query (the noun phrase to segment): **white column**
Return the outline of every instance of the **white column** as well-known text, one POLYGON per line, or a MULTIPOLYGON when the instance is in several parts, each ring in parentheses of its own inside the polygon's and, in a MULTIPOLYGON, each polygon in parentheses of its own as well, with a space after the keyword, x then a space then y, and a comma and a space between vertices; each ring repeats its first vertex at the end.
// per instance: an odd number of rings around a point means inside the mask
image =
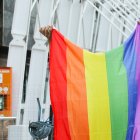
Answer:
MULTIPOLYGON (((96 47, 96 51, 103 52, 107 50, 108 39, 109 35, 109 28, 111 23, 108 21, 102 16, 101 15, 99 28, 97 42, 96 47)), ((102 7, 102 11, 110 20, 111 16, 104 8, 103 9, 102 7)), ((110 7, 106 4, 104 4, 106 8, 110 9, 110 7)))
MULTIPOLYGON (((140 0, 138 0, 138 7, 140 10, 140 0)), ((139 15, 138 14, 138 16, 139 16, 139 15)))
POLYGON ((83 8, 83 11, 81 12, 82 16, 81 14, 80 24, 79 27, 80 25, 78 32, 78 38, 77 43, 80 47, 90 50, 92 46, 93 37, 94 27, 96 15, 95 14, 96 11, 95 10, 92 6, 87 3, 86 2, 83 8))
POLYGON ((26 57, 27 46, 24 40, 25 36, 26 36, 29 18, 29 12, 31 1, 32 0, 16 0, 15 5, 13 20, 12 29, 12 33, 13 39, 10 43, 9 48, 8 60, 7 65, 8 66, 13 68, 13 78, 12 83, 13 87, 12 92, 12 115, 15 116, 17 115, 17 111, 19 107, 21 100, 22 90, 23 86, 24 74, 25 65, 26 57))
MULTIPOLYGON (((109 37, 110 41, 110 44, 108 44, 108 48, 107 49, 108 51, 121 45, 122 41, 121 43, 121 39, 123 35, 113 26, 112 25, 111 23, 110 28, 111 28, 110 31, 111 32, 109 37)), ((116 13, 114 13, 114 17, 112 19, 113 22, 122 30, 123 30, 122 25, 118 22, 119 21, 114 18, 115 16, 116 17, 121 21, 123 21, 123 18, 119 17, 120 16, 116 13)))
POLYGON ((69 22, 69 18, 70 10, 72 2, 72 0, 60 0, 60 2, 56 12, 56 17, 57 19, 56 20, 59 31, 65 36, 67 35, 69 22))
MULTIPOLYGON (((43 105, 44 91, 45 86, 45 82, 47 66, 48 53, 49 47, 45 45, 46 41, 46 40, 44 37, 43 40, 39 32, 39 30, 38 17, 36 21, 36 22, 34 38, 35 42, 34 47, 33 45, 32 50, 30 62, 30 67, 29 72, 27 89, 25 106, 24 111, 24 118, 23 123, 28 125, 29 121, 37 121, 38 117, 38 107, 37 100, 35 99, 39 98, 41 102, 41 105, 43 105)), ((41 26, 45 26, 49 24, 51 12, 53 7, 53 0, 40 0, 39 7, 39 18, 41 26)))
POLYGON ((68 30, 67 36, 72 42, 77 43, 78 33, 79 25, 80 17, 82 10, 82 3, 80 3, 80 0, 73 0, 73 2, 71 6, 70 13, 69 21, 68 30))

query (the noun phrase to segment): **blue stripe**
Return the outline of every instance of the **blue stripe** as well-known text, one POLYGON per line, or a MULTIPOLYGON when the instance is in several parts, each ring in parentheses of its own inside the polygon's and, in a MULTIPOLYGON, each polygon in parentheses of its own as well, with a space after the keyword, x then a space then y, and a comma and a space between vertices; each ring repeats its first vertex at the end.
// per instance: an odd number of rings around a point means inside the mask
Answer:
POLYGON ((124 44, 124 59, 123 57, 124 64, 126 68, 128 80, 128 127, 127 131, 126 140, 132 140, 134 127, 135 117, 136 112, 137 96, 137 84, 135 79, 136 71, 136 61, 135 44, 135 35, 136 31, 134 31, 132 35, 130 37, 124 44))

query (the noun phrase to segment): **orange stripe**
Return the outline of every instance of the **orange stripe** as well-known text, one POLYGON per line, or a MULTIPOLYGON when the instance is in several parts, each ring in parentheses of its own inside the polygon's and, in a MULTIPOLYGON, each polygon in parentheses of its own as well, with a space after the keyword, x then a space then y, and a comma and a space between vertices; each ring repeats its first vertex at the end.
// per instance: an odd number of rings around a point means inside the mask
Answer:
POLYGON ((83 53, 82 49, 76 46, 66 39, 65 40, 67 47, 66 53, 67 63, 67 99, 68 117, 68 121, 70 130, 71 140, 89 140, 89 132, 87 108, 86 86, 85 79, 85 73, 84 66, 83 53))

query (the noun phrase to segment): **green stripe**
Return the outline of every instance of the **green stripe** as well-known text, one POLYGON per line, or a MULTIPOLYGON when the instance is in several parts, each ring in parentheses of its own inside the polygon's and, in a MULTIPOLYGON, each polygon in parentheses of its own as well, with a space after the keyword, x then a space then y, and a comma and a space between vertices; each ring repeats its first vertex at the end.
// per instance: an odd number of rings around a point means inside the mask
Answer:
POLYGON ((106 53, 106 63, 107 69, 108 87, 109 94, 110 108, 111 124, 112 136, 112 140, 125 140, 126 136, 127 127, 128 121, 128 94, 127 81, 127 77, 125 68, 123 62, 123 46, 119 46, 121 47, 115 49, 111 51, 106 53))

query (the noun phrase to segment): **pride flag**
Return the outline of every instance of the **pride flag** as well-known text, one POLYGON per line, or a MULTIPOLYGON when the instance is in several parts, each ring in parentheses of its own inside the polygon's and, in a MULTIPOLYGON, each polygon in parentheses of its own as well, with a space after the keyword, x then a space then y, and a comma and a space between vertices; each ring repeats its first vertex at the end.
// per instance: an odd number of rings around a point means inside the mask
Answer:
POLYGON ((52 30, 52 37, 50 43, 50 90, 51 100, 54 116, 54 139, 57 140, 140 140, 140 61, 140 26, 139 24, 134 32, 125 43, 117 48, 105 53, 93 53, 79 47, 74 44, 67 39, 55 29, 52 30))

